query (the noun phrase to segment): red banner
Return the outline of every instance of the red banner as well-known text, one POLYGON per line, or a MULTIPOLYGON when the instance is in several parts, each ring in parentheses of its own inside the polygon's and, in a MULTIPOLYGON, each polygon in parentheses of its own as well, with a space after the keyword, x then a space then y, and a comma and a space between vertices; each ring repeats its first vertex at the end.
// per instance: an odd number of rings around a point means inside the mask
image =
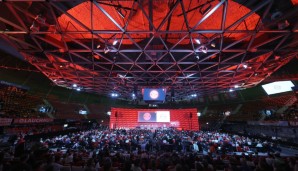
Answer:
POLYGON ((0 126, 7 126, 11 125, 12 119, 10 118, 0 118, 0 126))
POLYGON ((14 124, 26 124, 30 123, 28 124, 33 123, 42 123, 53 122, 53 119, 51 118, 16 118, 18 119, 14 119, 14 124))

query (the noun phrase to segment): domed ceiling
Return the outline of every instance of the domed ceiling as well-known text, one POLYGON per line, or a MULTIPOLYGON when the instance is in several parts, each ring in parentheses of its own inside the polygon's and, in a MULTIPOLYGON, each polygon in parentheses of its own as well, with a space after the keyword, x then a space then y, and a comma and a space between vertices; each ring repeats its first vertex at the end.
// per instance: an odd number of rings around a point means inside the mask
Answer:
POLYGON ((131 100, 131 94, 136 92, 141 99, 141 89, 147 87, 161 87, 166 88, 171 99, 178 100, 190 98, 192 94, 201 95, 210 94, 253 87, 261 82, 297 55, 297 10, 298 0, 277 1, 271 0, 260 1, 256 0, 174 0, 162 1, 152 0, 102 1, 32 1, 16 2, 8 0, 0 4, 0 22, 1 38, 23 55, 24 59, 36 67, 57 85, 73 89, 73 84, 77 85, 75 89, 107 95, 118 92, 120 98, 131 100))

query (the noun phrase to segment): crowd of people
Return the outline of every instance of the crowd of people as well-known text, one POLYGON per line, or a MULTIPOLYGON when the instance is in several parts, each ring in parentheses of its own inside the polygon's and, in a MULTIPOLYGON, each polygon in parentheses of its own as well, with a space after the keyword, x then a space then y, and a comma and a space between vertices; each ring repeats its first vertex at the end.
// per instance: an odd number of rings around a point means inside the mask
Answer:
POLYGON ((45 137, 38 142, 25 142, 24 138, 19 138, 13 148, 8 148, 0 153, 0 171, 12 170, 13 171, 23 170, 28 171, 59 171, 75 169, 79 169, 82 171, 96 170, 100 171, 121 170, 125 171, 168 170, 253 170, 297 170, 296 161, 296 157, 281 157, 278 151, 278 146, 271 142, 263 141, 247 137, 216 132, 194 131, 181 131, 173 129, 164 129, 152 130, 134 129, 126 130, 93 129, 89 130, 76 132, 49 138, 45 137), (270 155, 258 155, 261 151, 270 155))

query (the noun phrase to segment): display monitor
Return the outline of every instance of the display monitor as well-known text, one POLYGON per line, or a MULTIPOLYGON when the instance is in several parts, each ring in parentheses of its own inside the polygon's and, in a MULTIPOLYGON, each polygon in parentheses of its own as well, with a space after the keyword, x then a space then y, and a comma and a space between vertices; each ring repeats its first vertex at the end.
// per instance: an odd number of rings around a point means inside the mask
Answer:
POLYGON ((145 88, 144 91, 143 96, 143 100, 146 101, 164 101, 165 99, 166 94, 166 90, 162 88, 145 88))
POLYGON ((170 111, 139 111, 138 114, 138 122, 170 122, 170 111))
POLYGON ((263 89, 265 90, 268 95, 272 95, 274 94, 281 93, 285 92, 292 91, 292 87, 294 87, 294 84, 290 81, 276 81, 278 82, 274 82, 267 84, 262 85, 263 89))

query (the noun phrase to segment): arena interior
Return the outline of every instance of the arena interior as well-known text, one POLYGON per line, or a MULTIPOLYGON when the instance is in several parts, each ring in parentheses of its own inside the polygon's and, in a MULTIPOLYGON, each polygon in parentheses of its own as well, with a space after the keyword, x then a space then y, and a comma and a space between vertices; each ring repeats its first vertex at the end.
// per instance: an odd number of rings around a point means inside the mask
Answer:
POLYGON ((44 0, 0 0, 0 171, 239 171, 298 171, 298 18, 298 0, 44 0))

